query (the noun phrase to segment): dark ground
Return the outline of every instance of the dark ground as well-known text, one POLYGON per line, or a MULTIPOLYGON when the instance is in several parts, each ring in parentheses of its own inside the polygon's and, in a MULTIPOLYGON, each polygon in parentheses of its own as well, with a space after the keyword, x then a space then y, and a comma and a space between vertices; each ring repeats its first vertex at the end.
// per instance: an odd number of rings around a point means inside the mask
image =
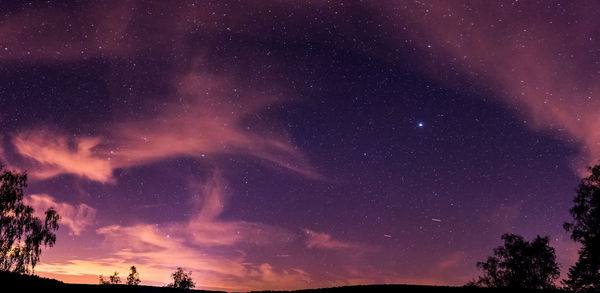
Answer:
POLYGON ((43 278, 36 276, 24 275, 13 273, 0 271, 0 293, 9 292, 66 292, 89 293, 101 292, 130 293, 166 293, 189 292, 204 292, 217 293, 220 291, 188 290, 184 290, 165 287, 142 286, 116 285, 70 284, 53 279, 43 278))
MULTIPOLYGON (((165 287, 113 285, 68 284, 52 279, 37 277, 38 276, 23 275, 0 271, 0 292, 95 292, 160 293, 191 292, 207 292, 216 293, 220 291, 189 290, 183 290, 165 287)), ((317 289, 290 291, 259 291, 262 292, 280 292, 311 293, 324 292, 328 293, 357 292, 365 293, 370 292, 417 292, 421 293, 434 292, 450 293, 467 292, 489 293, 502 292, 517 292, 513 289, 483 288, 465 287, 429 286, 406 285, 366 285, 362 286, 353 286, 317 289)), ((552 292, 561 293, 566 291, 556 290, 517 290, 520 292, 552 292)))

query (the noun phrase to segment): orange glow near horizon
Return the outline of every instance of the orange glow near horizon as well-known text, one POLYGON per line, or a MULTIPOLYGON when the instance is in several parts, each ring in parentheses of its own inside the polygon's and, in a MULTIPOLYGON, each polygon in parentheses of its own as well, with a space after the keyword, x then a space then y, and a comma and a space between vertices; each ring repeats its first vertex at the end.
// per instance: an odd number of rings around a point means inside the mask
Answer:
POLYGON ((429 1, 201 1, 135 1, 6 3, 0 23, 0 158, 8 169, 28 172, 25 202, 40 212, 54 206, 62 217, 55 247, 44 250, 35 273, 70 283, 98 283, 98 276, 118 272, 124 281, 132 264, 138 268, 143 285, 164 286, 177 266, 192 272, 197 288, 228 291, 300 289, 363 284, 389 284, 462 285, 479 275, 476 263, 485 259, 500 242, 502 233, 517 233, 529 240, 537 235, 549 235, 564 275, 577 258, 577 246, 563 229, 577 184, 586 166, 600 159, 600 70, 596 18, 600 4, 511 2, 429 1))

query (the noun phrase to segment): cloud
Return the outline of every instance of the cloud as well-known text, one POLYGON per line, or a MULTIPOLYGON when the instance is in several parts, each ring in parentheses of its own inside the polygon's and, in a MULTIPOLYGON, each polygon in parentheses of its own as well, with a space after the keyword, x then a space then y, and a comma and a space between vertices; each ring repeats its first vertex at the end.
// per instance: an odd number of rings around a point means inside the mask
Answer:
POLYGON ((96 214, 96 210, 88 205, 81 203, 77 205, 73 205, 63 202, 58 202, 51 196, 47 194, 34 194, 24 197, 24 202, 28 205, 32 206, 38 216, 43 216, 43 213, 49 208, 53 206, 61 217, 60 224, 69 228, 72 235, 78 235, 94 222, 96 214))
POLYGON ((581 248, 581 244, 573 241, 568 235, 563 234, 558 236, 551 240, 550 246, 555 248, 557 259, 556 259, 561 269, 561 278, 568 278, 568 268, 572 266, 576 263, 579 258, 579 249, 581 248))
MULTIPOLYGON (((210 160, 219 155, 245 156, 276 168, 282 168, 310 178, 318 178, 305 157, 283 133, 275 135, 251 122, 267 107, 278 102, 278 98, 255 92, 251 89, 237 88, 227 79, 201 73, 192 73, 180 79, 170 102, 155 104, 148 102, 147 107, 136 120, 111 122, 94 137, 73 137, 64 133, 41 129, 21 131, 11 137, 15 152, 28 159, 24 162, 35 171, 31 173, 34 178, 44 179, 63 174, 71 174, 97 182, 114 183, 113 171, 118 168, 128 168, 179 157, 210 160)), ((190 184, 191 204, 196 210, 193 216, 184 221, 164 223, 159 226, 143 223, 124 225, 107 225, 96 229, 96 233, 104 238, 100 254, 86 258, 76 257, 61 261, 49 261, 35 268, 42 274, 78 276, 78 280, 93 274, 109 274, 116 270, 123 272, 132 264, 137 264, 147 284, 167 284, 171 273, 178 265, 197 273, 195 280, 205 288, 234 290, 307 288, 312 278, 302 269, 266 261, 251 262, 241 247, 280 247, 296 240, 296 235, 285 229, 262 223, 242 221, 224 221, 220 219, 227 201, 227 185, 218 170, 222 167, 215 158, 213 175, 203 182, 190 184)))
POLYGON ((112 245, 116 248, 109 258, 72 259, 64 261, 41 263, 35 268, 39 275, 56 274, 68 276, 83 276, 94 274, 96 278, 90 278, 87 283, 97 283, 97 279, 97 275, 108 275, 115 271, 123 273, 127 272, 130 265, 135 264, 142 277, 142 283, 150 285, 165 285, 172 281, 170 274, 178 267, 183 266, 186 271, 192 271, 192 277, 198 288, 217 290, 237 291, 271 289, 305 288, 311 280, 307 272, 297 268, 289 268, 279 269, 268 263, 252 263, 247 261, 242 253, 231 255, 225 255, 209 249, 200 249, 192 244, 187 243, 182 239, 174 237, 167 238, 158 230, 136 229, 141 227, 122 228, 114 226, 100 231, 106 238, 105 244, 112 245))
POLYGON ((225 182, 218 171, 215 171, 209 180, 200 186, 196 185, 191 188, 195 193, 192 197, 192 204, 198 209, 198 213, 191 217, 187 223, 172 225, 169 226, 170 231, 175 234, 186 235, 192 238, 194 243, 205 245, 231 245, 242 242, 265 245, 281 244, 288 243, 295 238, 293 234, 283 229, 261 223, 257 223, 242 221, 220 221, 218 218, 223 211, 225 204, 227 195, 225 182))
POLYGON ((94 149, 101 141, 99 138, 69 138, 56 133, 52 136, 50 131, 41 129, 21 132, 15 135, 12 140, 17 152, 21 155, 34 160, 37 164, 33 170, 29 172, 34 178, 45 179, 64 174, 73 174, 93 180, 101 182, 108 182, 112 180, 112 173, 113 169, 109 160, 99 157, 94 149))
MULTIPOLYGON (((186 221, 156 225, 141 223, 127 226, 121 225, 109 225, 97 229, 96 233, 104 237, 103 245, 99 250, 105 251, 102 257, 83 259, 73 259, 57 262, 47 262, 38 266, 37 271, 46 274, 86 275, 95 274, 109 274, 116 270, 124 272, 128 269, 128 265, 135 264, 143 275, 144 283, 164 285, 170 281, 170 275, 179 265, 194 272, 193 276, 198 285, 204 288, 224 290, 244 290, 306 288, 311 276, 298 267, 277 267, 267 262, 254 263, 247 260, 246 255, 239 247, 245 244, 269 247, 288 243, 294 239, 294 235, 285 230, 260 223, 253 223, 241 221, 222 221, 218 219, 223 210, 226 200, 226 184, 217 171, 204 183, 191 187, 196 192, 192 198, 192 204, 198 208, 198 213, 186 221), (236 249, 231 248, 236 245, 236 249)), ((38 195, 32 197, 34 201, 48 203, 52 200, 38 195)))
POLYGON ((456 251, 458 252, 453 252, 441 258, 438 262, 433 265, 431 273, 432 276, 440 276, 451 275, 457 272, 457 267, 462 264, 463 265, 467 262, 465 253, 461 251, 456 251))
MULTIPOLYGON (((178 85, 177 102, 160 104, 158 113, 153 113, 146 119, 116 122, 100 135, 92 137, 73 137, 60 132, 41 129, 22 131, 11 137, 17 153, 32 160, 35 164, 31 173, 34 178, 45 179, 64 174, 72 174, 95 181, 114 184, 113 169, 133 167, 171 158, 184 157, 203 159, 210 155, 240 155, 257 158, 264 162, 269 162, 271 166, 280 167, 310 178, 321 178, 310 165, 307 158, 287 139, 254 129, 246 119, 252 115, 256 115, 267 106, 276 102, 275 98, 255 93, 249 89, 236 93, 230 89, 235 88, 228 80, 207 74, 194 73, 182 78, 178 85)), ((148 108, 157 108, 149 103, 148 108)))
POLYGON ((256 93, 251 89, 236 86, 224 78, 204 73, 190 73, 179 81, 177 94, 179 102, 161 106, 162 110, 151 118, 146 120, 122 123, 116 126, 114 139, 120 147, 113 157, 123 165, 132 164, 140 164, 178 156, 202 158, 210 154, 238 154, 259 158, 279 166, 310 177, 318 176, 309 165, 306 158, 288 141, 279 137, 275 137, 259 130, 254 130, 249 122, 244 122, 249 116, 256 115, 268 106, 277 102, 276 98, 256 93))
POLYGON ((333 239, 330 234, 322 233, 313 231, 309 229, 304 229, 307 238, 306 241, 306 247, 311 248, 334 249, 353 249, 362 248, 362 246, 357 244, 347 242, 343 242, 338 240, 333 239))

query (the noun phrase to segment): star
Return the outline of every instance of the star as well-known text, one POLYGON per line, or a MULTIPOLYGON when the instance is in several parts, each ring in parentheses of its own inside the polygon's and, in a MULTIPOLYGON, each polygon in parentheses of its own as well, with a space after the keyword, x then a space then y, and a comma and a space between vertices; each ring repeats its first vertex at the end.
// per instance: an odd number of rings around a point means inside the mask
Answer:
POLYGON ((417 125, 417 127, 421 128, 424 127, 424 123, 422 122, 418 122, 417 125))

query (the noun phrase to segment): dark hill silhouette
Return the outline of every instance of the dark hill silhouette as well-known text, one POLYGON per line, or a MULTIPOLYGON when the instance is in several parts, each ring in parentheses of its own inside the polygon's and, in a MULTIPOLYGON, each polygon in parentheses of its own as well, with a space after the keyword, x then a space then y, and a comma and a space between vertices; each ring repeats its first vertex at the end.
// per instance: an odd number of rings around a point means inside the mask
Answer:
POLYGON ((356 292, 365 293, 369 292, 398 293, 408 292, 427 293, 431 292, 450 293, 466 292, 467 293, 489 293, 528 292, 543 293, 541 292, 564 293, 568 291, 558 290, 560 289, 547 289, 549 290, 533 289, 529 290, 525 289, 496 288, 464 286, 457 287, 445 286, 408 285, 392 284, 388 285, 362 285, 325 288, 290 291, 254 291, 253 293, 269 292, 274 293, 284 292, 303 293, 339 293, 356 292))
MULTIPOLYGON (((221 291, 189 290, 185 290, 165 287, 114 285, 72 284, 64 283, 57 280, 28 275, 24 275, 10 272, 0 271, 0 292, 41 292, 45 293, 52 292, 89 292, 93 293, 97 292, 136 293, 166 293, 189 292, 199 292, 216 293, 221 291)), ((330 293, 355 292, 390 292, 413 292, 424 293, 433 292, 450 293, 459 292, 486 293, 515 292, 514 289, 469 287, 431 286, 409 285, 362 285, 360 286, 351 286, 290 291, 252 291, 256 293, 263 292, 283 292, 306 293, 315 293, 319 292, 330 293)), ((519 290, 519 292, 546 292, 561 293, 566 291, 558 290, 519 290)))
POLYGON ((34 292, 39 293, 62 292, 68 293, 71 292, 101 293, 99 292, 108 293, 169 293, 192 292, 218 293, 222 291, 189 290, 185 290, 166 287, 158 287, 138 285, 106 285, 84 284, 69 284, 53 279, 44 278, 36 276, 13 273, 12 272, 0 271, 0 292, 34 292))

